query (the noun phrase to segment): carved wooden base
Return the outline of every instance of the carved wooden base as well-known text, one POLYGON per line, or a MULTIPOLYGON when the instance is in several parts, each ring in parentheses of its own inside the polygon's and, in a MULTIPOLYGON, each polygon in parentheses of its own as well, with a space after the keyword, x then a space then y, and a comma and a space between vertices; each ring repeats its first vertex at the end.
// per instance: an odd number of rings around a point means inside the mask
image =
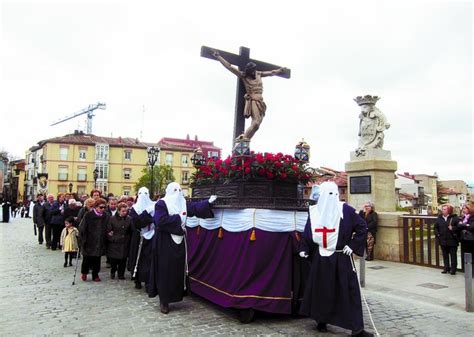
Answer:
POLYGON ((291 210, 306 210, 309 204, 309 200, 303 200, 301 196, 298 196, 298 184, 295 182, 287 182, 267 180, 255 180, 251 181, 239 181, 226 184, 219 184, 201 185, 193 187, 192 194, 192 198, 197 200, 207 198, 212 195, 219 196, 213 207, 222 208, 261 208, 291 210))

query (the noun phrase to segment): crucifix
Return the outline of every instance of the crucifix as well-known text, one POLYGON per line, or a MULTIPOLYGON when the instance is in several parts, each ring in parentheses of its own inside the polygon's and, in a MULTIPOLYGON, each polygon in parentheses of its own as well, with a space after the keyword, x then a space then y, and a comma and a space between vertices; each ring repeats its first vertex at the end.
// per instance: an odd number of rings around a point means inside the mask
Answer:
POLYGON ((226 68, 238 77, 234 121, 233 146, 235 139, 240 138, 251 139, 259 127, 265 113, 266 107, 262 95, 263 90, 261 77, 270 76, 277 76, 285 78, 290 78, 291 73, 290 69, 284 68, 271 64, 256 60, 250 58, 250 49, 245 47, 240 47, 239 55, 203 46, 201 48, 201 57, 209 58, 220 61, 226 68), (245 118, 252 118, 252 122, 249 128, 244 132, 245 126, 245 118))
POLYGON ((328 228, 324 226, 321 228, 316 228, 315 231, 317 233, 322 233, 323 235, 323 248, 327 248, 327 235, 328 233, 332 233, 336 231, 335 229, 328 229, 328 228))

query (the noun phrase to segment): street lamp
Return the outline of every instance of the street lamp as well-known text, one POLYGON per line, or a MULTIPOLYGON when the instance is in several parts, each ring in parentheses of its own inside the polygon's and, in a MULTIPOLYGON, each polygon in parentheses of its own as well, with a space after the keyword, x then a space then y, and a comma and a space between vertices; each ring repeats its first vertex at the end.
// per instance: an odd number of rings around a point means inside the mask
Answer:
POLYGON ((93 172, 94 184, 94 188, 97 189, 97 181, 99 172, 97 168, 95 168, 93 172))
POLYGON ((150 196, 153 201, 154 197, 154 166, 158 159, 158 158, 160 150, 158 147, 151 146, 153 147, 151 147, 147 149, 148 159, 148 164, 150 165, 151 169, 151 181, 150 192, 150 196))
POLYGON ((71 193, 72 192, 73 184, 71 183, 70 182, 68 186, 69 188, 69 193, 71 193))
POLYGON ((191 156, 191 161, 193 164, 193 166, 198 167, 203 166, 205 163, 205 159, 201 147, 197 147, 194 151, 194 153, 192 157, 191 156))

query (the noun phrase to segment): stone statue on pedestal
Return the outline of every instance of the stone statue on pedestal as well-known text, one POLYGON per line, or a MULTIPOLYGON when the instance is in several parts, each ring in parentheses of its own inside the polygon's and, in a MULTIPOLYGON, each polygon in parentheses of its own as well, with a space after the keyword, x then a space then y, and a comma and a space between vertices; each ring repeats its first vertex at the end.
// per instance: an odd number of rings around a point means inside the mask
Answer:
POLYGON ((390 127, 385 116, 374 104, 381 98, 377 96, 366 95, 354 98, 354 100, 361 108, 361 112, 359 116, 360 121, 359 130, 359 145, 355 152, 355 156, 364 156, 367 149, 373 148, 376 149, 382 149, 384 140, 384 131, 390 127))

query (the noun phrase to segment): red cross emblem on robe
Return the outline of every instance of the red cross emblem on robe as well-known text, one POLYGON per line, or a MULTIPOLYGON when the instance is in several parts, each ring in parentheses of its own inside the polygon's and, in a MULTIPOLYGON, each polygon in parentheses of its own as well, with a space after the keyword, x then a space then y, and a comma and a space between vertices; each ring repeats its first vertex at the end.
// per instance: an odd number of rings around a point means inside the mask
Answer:
POLYGON ((332 233, 336 231, 336 229, 328 229, 328 228, 324 226, 321 228, 315 228, 315 232, 318 233, 322 233, 323 235, 323 248, 327 248, 327 233, 332 233))

